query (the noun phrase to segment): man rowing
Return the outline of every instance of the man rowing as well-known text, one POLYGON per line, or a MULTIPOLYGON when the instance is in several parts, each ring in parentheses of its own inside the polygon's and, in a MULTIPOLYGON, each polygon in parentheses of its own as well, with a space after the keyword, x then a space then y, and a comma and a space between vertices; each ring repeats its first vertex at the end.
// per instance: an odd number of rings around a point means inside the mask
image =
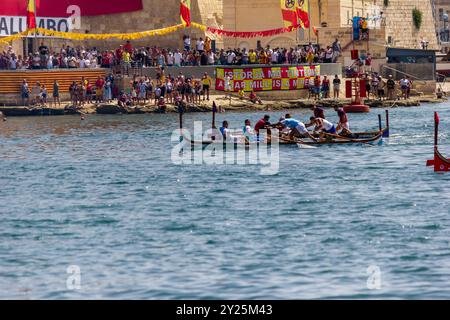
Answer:
POLYGON ((336 135, 337 133, 335 125, 327 120, 325 119, 312 117, 310 118, 311 122, 311 123, 315 125, 315 129, 314 131, 331 135, 336 135))
MULTIPOLYGON (((325 111, 322 107, 316 106, 314 106, 310 109, 312 110, 314 114, 314 118, 319 118, 326 119, 325 116, 325 111)), ((312 127, 314 124, 314 123, 310 122, 304 126, 306 126, 306 128, 312 127)))
POLYGON ((227 141, 236 142, 238 138, 237 136, 233 135, 231 130, 229 129, 229 125, 228 121, 223 121, 222 125, 223 126, 219 128, 220 133, 222 134, 223 140, 223 141, 227 141))
POLYGON ((243 129, 244 140, 247 142, 253 141, 255 140, 256 134, 251 125, 251 123, 249 119, 246 119, 245 122, 243 129))
POLYGON ((257 136, 258 142, 260 138, 260 131, 263 130, 267 130, 267 140, 270 141, 271 132, 270 127, 271 129, 270 117, 269 115, 265 115, 264 117, 257 122, 254 128, 254 130, 257 136))
POLYGON ((339 121, 336 128, 337 133, 345 135, 350 135, 352 134, 350 130, 349 122, 348 117, 346 113, 343 108, 336 106, 335 105, 334 109, 337 113, 339 118, 339 121))
POLYGON ((294 137, 296 137, 301 138, 306 136, 315 141, 317 141, 317 139, 313 137, 309 131, 307 129, 304 123, 302 123, 302 122, 292 118, 290 114, 286 114, 285 119, 280 119, 279 125, 280 125, 285 128, 289 128, 290 130, 289 136, 289 140, 294 141, 294 137))
POLYGON ((255 131, 258 136, 260 131, 261 130, 268 129, 271 125, 270 120, 270 116, 268 115, 266 115, 256 123, 254 130, 255 131))

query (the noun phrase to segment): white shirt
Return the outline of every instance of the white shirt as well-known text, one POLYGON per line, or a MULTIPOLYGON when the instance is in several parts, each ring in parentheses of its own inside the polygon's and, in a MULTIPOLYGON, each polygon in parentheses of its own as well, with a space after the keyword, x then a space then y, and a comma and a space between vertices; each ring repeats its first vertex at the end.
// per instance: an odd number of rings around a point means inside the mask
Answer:
POLYGON ((228 76, 226 76, 225 79, 225 91, 231 91, 231 78, 228 76))
POLYGON ((271 60, 273 62, 278 62, 278 57, 279 53, 276 51, 272 53, 271 60))
POLYGON ((182 58, 182 54, 180 52, 176 52, 174 55, 174 61, 175 63, 173 64, 181 65, 182 58))
POLYGON ((12 69, 16 69, 17 65, 16 60, 13 58, 11 58, 10 61, 10 68, 12 69))
POLYGON ((214 64, 215 60, 215 56, 213 52, 210 52, 208 55, 208 64, 214 64))
POLYGON ((228 54, 227 58, 227 62, 230 64, 233 63, 234 59, 235 59, 236 55, 234 52, 230 52, 232 53, 228 54))
POLYGON ((170 53, 168 54, 167 63, 169 65, 173 65, 174 63, 174 57, 172 53, 170 53))
POLYGON ((204 50, 204 41, 202 40, 198 40, 197 43, 197 50, 202 51, 204 50))

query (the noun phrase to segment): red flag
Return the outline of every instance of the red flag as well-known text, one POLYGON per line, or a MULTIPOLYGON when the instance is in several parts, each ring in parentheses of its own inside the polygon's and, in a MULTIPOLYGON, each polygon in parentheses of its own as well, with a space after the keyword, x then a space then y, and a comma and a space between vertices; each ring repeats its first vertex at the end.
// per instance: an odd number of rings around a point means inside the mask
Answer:
POLYGON ((297 13, 298 17, 302 23, 304 28, 310 28, 309 9, 309 0, 298 0, 298 3, 296 7, 297 9, 297 13))
POLYGON ((189 27, 191 24, 191 1, 189 0, 180 0, 180 16, 182 23, 185 27, 189 27))
POLYGON ((35 1, 33 0, 28 0, 27 13, 27 29, 34 29, 37 27, 36 20, 36 10, 35 1))

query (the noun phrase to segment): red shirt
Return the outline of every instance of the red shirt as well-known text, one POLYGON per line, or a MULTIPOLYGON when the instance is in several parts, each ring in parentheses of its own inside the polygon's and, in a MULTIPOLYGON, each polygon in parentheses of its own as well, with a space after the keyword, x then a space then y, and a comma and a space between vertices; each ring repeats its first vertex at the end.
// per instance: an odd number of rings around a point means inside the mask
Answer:
POLYGON ((268 123, 263 119, 260 120, 256 123, 255 128, 254 127, 256 133, 259 133, 260 130, 264 129, 267 124, 268 126, 268 123))
POLYGON ((124 46, 124 50, 130 53, 132 53, 133 49, 131 43, 126 43, 124 46))
POLYGON ((102 88, 104 84, 104 80, 102 79, 98 79, 95 84, 97 88, 102 88))
POLYGON ((120 49, 116 49, 116 56, 118 60, 122 60, 123 52, 123 50, 119 48, 120 49))

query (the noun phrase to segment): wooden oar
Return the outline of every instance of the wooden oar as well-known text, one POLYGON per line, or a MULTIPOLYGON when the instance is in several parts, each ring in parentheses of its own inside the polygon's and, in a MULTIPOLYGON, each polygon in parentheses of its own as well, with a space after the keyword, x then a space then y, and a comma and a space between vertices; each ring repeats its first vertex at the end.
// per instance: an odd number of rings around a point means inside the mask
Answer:
POLYGON ((368 145, 372 147, 374 147, 373 145, 368 142, 358 140, 344 137, 336 134, 331 134, 323 132, 324 135, 329 136, 334 138, 343 140, 351 142, 360 143, 368 145))
POLYGON ((279 137, 280 140, 291 143, 291 142, 295 142, 296 144, 304 146, 305 148, 312 149, 316 149, 317 147, 310 145, 306 143, 300 139, 297 138, 297 141, 295 141, 281 137, 279 137))

